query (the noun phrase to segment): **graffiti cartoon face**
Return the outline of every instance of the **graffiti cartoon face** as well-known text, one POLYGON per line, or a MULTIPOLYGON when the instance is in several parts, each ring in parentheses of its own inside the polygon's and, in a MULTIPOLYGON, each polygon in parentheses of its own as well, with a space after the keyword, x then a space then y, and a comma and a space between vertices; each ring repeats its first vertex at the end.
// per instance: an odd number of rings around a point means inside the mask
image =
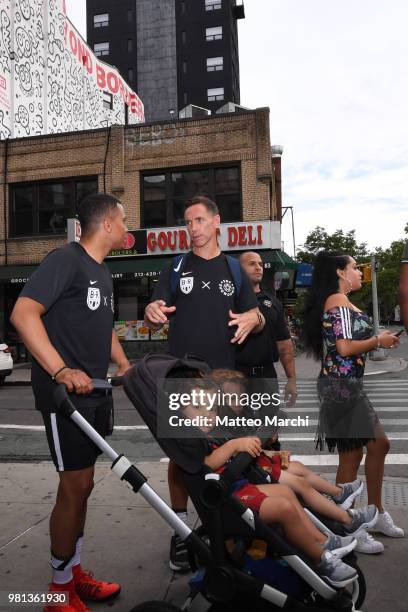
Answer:
POLYGON ((30 1, 28 0, 19 0, 19 6, 21 13, 24 18, 24 19, 29 20, 30 18, 31 11, 30 6, 30 1))
POLYGON ((28 33, 22 27, 18 27, 15 33, 17 45, 17 51, 20 58, 24 57, 26 58, 30 58, 32 54, 32 41, 28 35, 28 33))
POLYGON ((17 71, 19 76, 21 88, 27 93, 31 93, 32 89, 32 79, 30 67, 29 62, 21 63, 17 71))

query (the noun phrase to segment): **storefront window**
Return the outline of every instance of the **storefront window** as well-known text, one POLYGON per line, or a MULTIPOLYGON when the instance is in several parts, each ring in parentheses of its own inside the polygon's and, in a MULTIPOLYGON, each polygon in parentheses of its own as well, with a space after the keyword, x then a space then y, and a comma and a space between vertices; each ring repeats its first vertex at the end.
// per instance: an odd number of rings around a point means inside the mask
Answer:
POLYGON ((98 184, 97 177, 87 177, 79 179, 66 179, 55 181, 45 181, 10 185, 10 236, 17 237, 53 234, 62 236, 66 231, 66 219, 75 215, 78 204, 85 196, 98 192, 98 184))
POLYGON ((160 174, 143 174, 142 189, 142 220, 144 227, 156 227, 184 225, 184 204, 188 199, 197 194, 206 195, 217 203, 223 222, 242 221, 241 183, 239 166, 229 166, 225 167, 208 167, 195 169, 167 171, 160 174))
POLYGON ((114 285, 115 305, 115 320, 114 327, 119 340, 127 342, 132 341, 151 340, 150 330, 144 325, 144 311, 147 305, 151 300, 154 288, 154 282, 152 278, 146 277, 123 281, 115 281, 114 285))

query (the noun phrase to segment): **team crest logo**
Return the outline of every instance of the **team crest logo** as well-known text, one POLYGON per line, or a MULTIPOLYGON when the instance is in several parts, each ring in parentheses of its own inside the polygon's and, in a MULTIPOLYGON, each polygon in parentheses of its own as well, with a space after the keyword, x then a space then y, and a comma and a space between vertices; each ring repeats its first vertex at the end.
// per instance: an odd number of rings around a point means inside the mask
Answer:
POLYGON ((235 290, 234 285, 230 280, 222 280, 219 284, 219 288, 221 292, 223 295, 228 297, 232 296, 235 290))
POLYGON ((184 277, 180 278, 180 287, 181 291, 185 294, 189 294, 192 291, 194 282, 194 277, 184 277))
POLYGON ((100 305, 101 301, 101 297, 99 288, 90 287, 88 288, 87 301, 87 305, 89 309, 93 310, 97 310, 100 305))

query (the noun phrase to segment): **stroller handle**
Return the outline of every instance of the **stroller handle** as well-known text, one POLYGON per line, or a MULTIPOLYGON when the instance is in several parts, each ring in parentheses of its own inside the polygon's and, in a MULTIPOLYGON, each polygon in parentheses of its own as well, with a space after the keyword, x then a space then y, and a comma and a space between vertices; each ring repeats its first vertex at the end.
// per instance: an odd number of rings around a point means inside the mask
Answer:
MULTIPOLYGON (((58 411, 63 412, 70 416, 76 409, 68 393, 66 385, 62 383, 57 385, 53 397, 58 411)), ((112 387, 122 386, 124 378, 123 376, 113 376, 106 379, 92 379, 93 388, 96 390, 105 390, 107 391, 112 389, 112 387)))

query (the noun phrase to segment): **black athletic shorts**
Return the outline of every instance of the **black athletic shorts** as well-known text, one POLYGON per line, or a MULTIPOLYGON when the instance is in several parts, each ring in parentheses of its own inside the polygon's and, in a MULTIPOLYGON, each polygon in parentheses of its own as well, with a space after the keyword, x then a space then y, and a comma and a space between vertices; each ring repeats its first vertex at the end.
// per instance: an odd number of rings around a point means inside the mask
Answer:
MULTIPOLYGON (((48 443, 53 461, 58 472, 85 469, 94 465, 98 456, 102 452, 73 421, 57 412, 42 411, 48 443)), ((94 428, 102 437, 110 435, 113 423, 113 407, 112 396, 101 396, 97 404, 78 407, 78 411, 94 428)))

